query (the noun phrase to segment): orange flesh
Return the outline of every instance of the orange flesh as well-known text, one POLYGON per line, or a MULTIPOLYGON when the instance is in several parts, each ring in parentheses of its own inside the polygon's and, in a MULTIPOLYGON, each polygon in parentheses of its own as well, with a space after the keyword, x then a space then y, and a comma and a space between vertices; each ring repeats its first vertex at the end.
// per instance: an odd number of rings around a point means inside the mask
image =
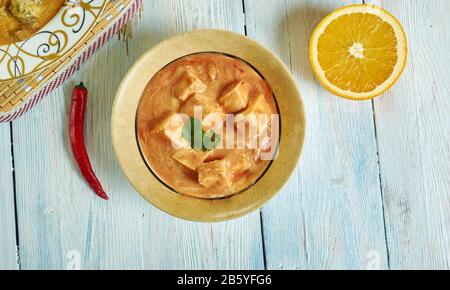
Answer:
MULTIPOLYGON (((185 57, 172 63, 158 72, 148 84, 143 94, 137 113, 137 128, 139 144, 146 160, 153 172, 168 186, 179 193, 201 198, 215 198, 228 196, 239 192, 254 184, 271 162, 258 159, 256 150, 245 149, 241 150, 216 149, 210 152, 204 163, 220 160, 228 160, 231 173, 231 186, 225 182, 219 182, 210 187, 206 187, 200 184, 198 172, 179 163, 172 157, 177 151, 162 133, 152 130, 158 122, 174 113, 181 113, 185 105, 195 96, 208 103, 208 111, 224 112, 219 100, 230 86, 240 81, 244 81, 249 87, 249 103, 262 93, 268 105, 266 114, 277 114, 276 104, 271 90, 267 83, 246 63, 237 59, 214 53, 203 53, 185 57), (206 90, 183 101, 174 96, 174 89, 186 72, 190 71, 206 85, 206 90), (251 167, 242 172, 233 172, 232 168, 237 168, 242 160, 238 157, 244 152, 249 155, 251 162, 251 167)), ((190 115, 191 111, 184 111, 190 115)))
POLYGON ((371 14, 355 13, 342 16, 332 21, 320 37, 318 43, 318 57, 321 68, 325 71, 325 75, 329 82, 341 89, 359 93, 371 92, 378 86, 385 82, 391 75, 398 60, 397 47, 397 40, 393 28, 379 17, 371 14), (350 49, 356 49, 353 54, 350 49))

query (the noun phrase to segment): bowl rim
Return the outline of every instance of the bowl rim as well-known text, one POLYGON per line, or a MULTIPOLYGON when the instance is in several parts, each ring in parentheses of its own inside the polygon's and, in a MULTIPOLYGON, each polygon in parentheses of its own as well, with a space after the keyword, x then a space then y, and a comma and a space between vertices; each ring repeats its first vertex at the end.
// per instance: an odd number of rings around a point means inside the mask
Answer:
POLYGON ((281 60, 270 51, 255 41, 243 35, 224 30, 208 29, 189 32, 172 37, 162 42, 145 53, 131 68, 123 79, 117 92, 112 111, 111 129, 113 145, 116 157, 126 177, 138 193, 157 208, 173 216, 187 220, 201 222, 220 222, 237 218, 248 214, 260 208, 280 191, 296 168, 302 151, 305 137, 306 121, 303 102, 295 81, 288 69, 281 60), (266 172, 255 185, 237 195, 219 199, 201 199, 173 192, 158 180, 149 169, 140 152, 135 127, 136 114, 143 91, 153 76, 164 67, 180 57, 203 52, 214 52, 228 54, 246 61, 262 74, 273 90, 279 108, 282 128, 279 154, 266 172))

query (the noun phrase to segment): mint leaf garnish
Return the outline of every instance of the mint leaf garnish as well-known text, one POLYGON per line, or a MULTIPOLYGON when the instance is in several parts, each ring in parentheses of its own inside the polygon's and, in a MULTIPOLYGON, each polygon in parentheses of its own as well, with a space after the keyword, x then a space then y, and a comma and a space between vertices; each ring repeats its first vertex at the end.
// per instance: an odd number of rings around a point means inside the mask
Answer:
POLYGON ((219 145, 221 141, 221 136, 216 133, 212 130, 206 132, 203 130, 201 121, 197 119, 191 117, 189 121, 184 125, 182 133, 183 138, 189 142, 192 149, 197 150, 207 151, 211 151, 219 145), (196 140, 201 141, 201 144, 196 144, 196 140))

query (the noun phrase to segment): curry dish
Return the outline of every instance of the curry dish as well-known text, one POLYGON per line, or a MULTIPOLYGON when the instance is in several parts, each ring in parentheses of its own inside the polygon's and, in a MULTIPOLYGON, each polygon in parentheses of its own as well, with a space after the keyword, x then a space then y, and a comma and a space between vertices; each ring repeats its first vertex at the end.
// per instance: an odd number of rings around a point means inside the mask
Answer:
POLYGON ((252 67, 242 60, 215 53, 201 53, 184 57, 170 64, 158 72, 148 84, 142 96, 137 113, 136 127, 140 149, 153 173, 170 188, 179 193, 201 198, 217 198, 229 196, 240 192, 250 187, 262 176, 269 165, 271 159, 262 158, 262 153, 271 153, 279 140, 272 134, 273 128, 270 116, 277 116, 277 105, 271 89, 267 83, 252 67), (194 142, 196 127, 202 132, 201 136, 209 136, 210 146, 200 146, 196 146, 194 142), (238 127, 239 120, 245 120, 243 130, 238 127), (252 124, 257 126, 252 135, 249 128, 252 124), (249 118, 265 114, 269 118, 249 118))
POLYGON ((48 23, 56 14, 67 0, 0 0, 0 45, 4 45, 22 41, 28 38, 48 23))

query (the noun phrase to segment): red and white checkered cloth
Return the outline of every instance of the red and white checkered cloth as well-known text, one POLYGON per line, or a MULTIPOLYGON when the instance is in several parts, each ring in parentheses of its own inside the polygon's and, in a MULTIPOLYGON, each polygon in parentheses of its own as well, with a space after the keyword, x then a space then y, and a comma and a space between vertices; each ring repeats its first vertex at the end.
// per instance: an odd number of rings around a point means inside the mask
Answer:
POLYGON ((143 0, 135 0, 123 15, 114 22, 111 27, 103 32, 97 39, 84 49, 80 51, 80 53, 63 72, 57 75, 39 91, 32 96, 18 108, 12 112, 7 114, 0 114, 0 123, 14 120, 22 116, 32 108, 46 96, 72 76, 75 72, 79 70, 82 64, 88 60, 95 53, 130 20, 139 10, 143 4, 143 0))

